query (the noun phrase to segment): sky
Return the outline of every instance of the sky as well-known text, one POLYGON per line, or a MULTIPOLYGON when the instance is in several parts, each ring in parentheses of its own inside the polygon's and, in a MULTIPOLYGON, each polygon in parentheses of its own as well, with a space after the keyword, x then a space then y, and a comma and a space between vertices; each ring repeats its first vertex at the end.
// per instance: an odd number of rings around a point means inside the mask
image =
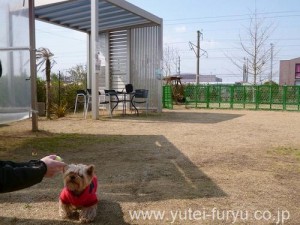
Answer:
MULTIPOLYGON (((131 3, 163 19, 163 38, 165 47, 170 47, 177 50, 180 57, 180 73, 196 73, 197 62, 195 53, 190 47, 189 43, 196 45, 197 41, 197 31, 199 30, 203 34, 199 44, 204 53, 200 59, 200 74, 207 75, 215 75, 223 79, 223 83, 229 83, 242 81, 242 72, 232 63, 230 59, 241 60, 247 57, 245 53, 241 48, 240 39, 245 44, 249 39, 247 32, 250 22, 250 18, 256 10, 258 18, 263 18, 265 27, 271 26, 273 30, 266 44, 266 49, 271 48, 271 42, 274 46, 274 51, 272 68, 268 63, 265 73, 258 79, 262 82, 268 80, 272 69, 272 79, 278 83, 279 71, 279 60, 291 59, 300 57, 300 28, 299 24, 300 18, 299 0, 184 0, 127 0, 131 3)), ((86 63, 86 34, 79 32, 40 22, 36 22, 36 43, 37 47, 47 47, 54 53, 57 64, 53 68, 54 72, 60 71, 63 72, 76 65, 86 63)))

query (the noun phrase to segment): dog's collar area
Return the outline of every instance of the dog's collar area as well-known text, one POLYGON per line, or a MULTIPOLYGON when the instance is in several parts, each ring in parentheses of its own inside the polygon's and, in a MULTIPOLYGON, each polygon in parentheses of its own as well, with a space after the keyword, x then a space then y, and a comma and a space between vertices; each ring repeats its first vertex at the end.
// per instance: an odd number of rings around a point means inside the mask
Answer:
POLYGON ((68 189, 67 189, 73 196, 80 197, 82 193, 83 194, 88 188, 89 190, 90 195, 95 187, 95 185, 92 181, 91 184, 83 190, 82 191, 78 191, 74 190, 72 191, 68 189))
POLYGON ((90 186, 89 187, 89 193, 92 193, 94 188, 95 188, 95 186, 94 182, 91 182, 90 186))
POLYGON ((78 197, 85 191, 79 191, 81 192, 77 191, 72 191, 68 189, 69 192, 74 196, 78 196, 78 197))

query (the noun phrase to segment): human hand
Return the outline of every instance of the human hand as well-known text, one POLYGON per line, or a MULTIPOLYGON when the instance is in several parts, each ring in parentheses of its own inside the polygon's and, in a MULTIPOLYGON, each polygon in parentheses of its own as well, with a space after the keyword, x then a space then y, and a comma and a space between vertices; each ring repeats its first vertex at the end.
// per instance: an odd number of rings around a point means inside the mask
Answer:
POLYGON ((47 173, 46 171, 45 177, 52 177, 59 173, 59 172, 63 172, 63 170, 66 165, 64 162, 58 161, 56 159, 57 156, 55 155, 50 155, 41 159, 41 161, 42 161, 46 164, 47 168, 47 173))

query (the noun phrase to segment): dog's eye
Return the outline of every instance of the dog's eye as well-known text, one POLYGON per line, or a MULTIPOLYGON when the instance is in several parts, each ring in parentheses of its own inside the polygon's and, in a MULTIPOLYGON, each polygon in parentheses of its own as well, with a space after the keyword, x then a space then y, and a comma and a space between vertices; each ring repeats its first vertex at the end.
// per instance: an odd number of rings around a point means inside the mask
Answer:
POLYGON ((78 177, 83 178, 83 175, 81 174, 78 175, 80 176, 78 177))

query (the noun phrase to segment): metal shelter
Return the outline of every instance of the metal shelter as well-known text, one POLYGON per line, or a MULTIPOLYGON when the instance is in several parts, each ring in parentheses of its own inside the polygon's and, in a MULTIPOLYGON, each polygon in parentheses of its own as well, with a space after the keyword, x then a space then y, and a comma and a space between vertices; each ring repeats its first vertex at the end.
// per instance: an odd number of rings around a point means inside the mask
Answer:
POLYGON ((161 94, 162 90, 161 85, 162 45, 162 19, 124 0, 71 0, 67 1, 59 0, 41 0, 36 2, 34 15, 36 19, 46 22, 87 33, 88 37, 87 49, 88 53, 88 85, 92 90, 92 115, 93 119, 98 119, 98 90, 111 89, 122 90, 127 83, 132 83, 135 88, 142 88, 149 89, 150 93, 149 106, 157 111, 161 111, 162 106, 161 101, 161 94))
MULTIPOLYGON (((33 120, 36 119, 35 108, 34 102, 36 102, 36 94, 31 94, 36 92, 34 88, 35 86, 35 59, 34 30, 31 21, 35 20, 29 16, 33 15, 32 8, 33 0, 24 1, 22 0, 0 0, 0 60, 2 68, 0 75, 0 124, 16 121, 28 118, 32 116, 33 120)), ((33 131, 37 128, 33 124, 33 131)))

